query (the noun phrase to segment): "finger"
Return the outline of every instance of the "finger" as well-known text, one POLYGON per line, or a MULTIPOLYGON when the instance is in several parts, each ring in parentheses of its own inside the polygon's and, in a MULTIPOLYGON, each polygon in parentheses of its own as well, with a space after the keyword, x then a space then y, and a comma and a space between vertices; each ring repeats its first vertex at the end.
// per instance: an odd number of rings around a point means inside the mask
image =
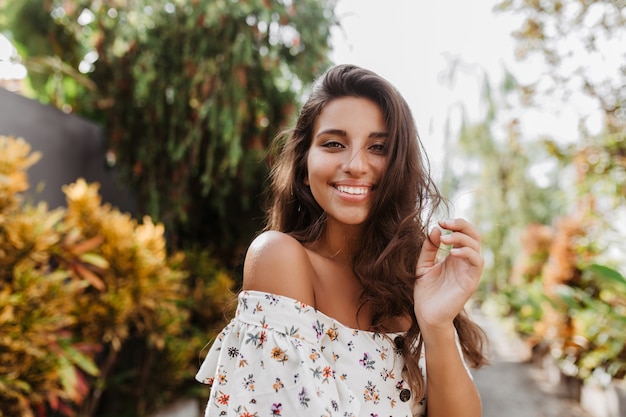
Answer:
POLYGON ((478 252, 480 252, 481 245, 478 241, 470 236, 463 233, 458 232, 454 232, 450 234, 446 234, 441 236, 441 242, 446 245, 451 245, 453 248, 468 247, 478 252))
POLYGON ((436 258, 441 240, 441 230, 438 228, 434 228, 430 233, 428 237, 424 242, 418 259, 417 268, 432 267, 436 262, 436 258))
POLYGON ((455 258, 460 259, 466 260, 470 265, 477 267, 482 268, 484 263, 484 258, 476 251, 468 247, 460 247, 458 248, 452 248, 449 255, 455 258))
POLYGON ((476 228, 472 224, 461 218, 455 219, 448 219, 439 221, 439 225, 444 229, 450 231, 463 233, 471 237, 480 243, 480 234, 476 228))

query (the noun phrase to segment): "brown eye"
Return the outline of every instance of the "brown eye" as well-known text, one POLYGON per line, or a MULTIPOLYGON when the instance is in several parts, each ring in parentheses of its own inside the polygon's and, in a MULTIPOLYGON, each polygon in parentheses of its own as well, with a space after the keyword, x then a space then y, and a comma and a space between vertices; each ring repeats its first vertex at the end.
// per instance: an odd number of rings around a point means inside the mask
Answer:
POLYGON ((378 143, 380 144, 375 144, 370 147, 371 150, 377 153, 381 154, 385 154, 387 150, 386 145, 383 143, 378 143))
POLYGON ((328 148, 340 148, 344 146, 340 143, 335 141, 330 141, 325 143, 321 146, 328 148))

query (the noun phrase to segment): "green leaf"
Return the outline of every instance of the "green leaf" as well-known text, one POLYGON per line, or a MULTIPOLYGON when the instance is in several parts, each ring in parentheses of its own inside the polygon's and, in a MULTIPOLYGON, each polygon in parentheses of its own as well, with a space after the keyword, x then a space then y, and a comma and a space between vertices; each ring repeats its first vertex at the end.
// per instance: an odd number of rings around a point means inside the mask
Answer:
POLYGON ((623 288, 626 289, 626 280, 623 275, 616 270, 603 265, 597 264, 593 264, 585 268, 595 276, 608 282, 614 283, 623 288))
POLYGON ((98 368, 94 362, 89 358, 81 353, 73 349, 71 349, 73 352, 70 360, 82 370, 87 373, 93 376, 98 376, 100 372, 98 368))
POLYGON ((91 252, 87 252, 80 256, 80 260, 84 262, 92 265, 102 269, 106 269, 109 268, 109 262, 105 258, 100 255, 91 252))
POLYGON ((82 370, 87 373, 93 376, 98 376, 100 372, 98 368, 94 362, 89 358, 76 349, 72 346, 65 340, 65 343, 61 342, 60 344, 62 349, 66 355, 68 360, 74 365, 78 366, 82 370))
POLYGON ((61 384, 63 386, 64 390, 71 398, 75 398, 77 394, 76 388, 78 384, 78 378, 75 367, 71 363, 66 357, 59 357, 59 366, 58 373, 61 384))

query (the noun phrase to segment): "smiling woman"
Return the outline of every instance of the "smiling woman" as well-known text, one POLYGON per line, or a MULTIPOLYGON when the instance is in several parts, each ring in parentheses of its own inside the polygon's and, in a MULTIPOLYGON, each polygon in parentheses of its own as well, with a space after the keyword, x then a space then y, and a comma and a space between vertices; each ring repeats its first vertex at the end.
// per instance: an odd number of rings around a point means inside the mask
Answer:
POLYGON ((481 415, 480 398, 465 363, 478 367, 486 362, 482 350, 484 334, 463 312, 464 305, 477 287, 483 264, 479 251, 479 236, 475 228, 462 219, 438 221, 439 228, 428 231, 431 212, 443 200, 431 179, 408 104, 394 87, 375 73, 352 65, 339 65, 328 70, 315 86, 292 129, 286 131, 280 155, 272 171, 266 229, 251 244, 245 258, 243 284, 236 315, 215 341, 197 375, 197 379, 212 386, 205 416, 278 415, 337 416, 391 415, 441 417, 445 416, 476 417, 481 415), (443 261, 436 256, 441 243, 452 247, 443 261), (440 228, 450 232, 443 237, 440 228))

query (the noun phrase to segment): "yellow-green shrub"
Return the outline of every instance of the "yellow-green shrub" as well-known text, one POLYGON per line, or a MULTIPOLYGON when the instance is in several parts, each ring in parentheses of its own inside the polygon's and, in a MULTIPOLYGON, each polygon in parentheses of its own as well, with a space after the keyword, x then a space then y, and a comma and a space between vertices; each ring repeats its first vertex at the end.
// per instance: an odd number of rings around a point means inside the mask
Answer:
POLYGON ((23 205, 19 193, 29 188, 25 171, 38 157, 22 139, 0 136, 0 416, 67 415, 91 416, 96 414, 143 415, 188 387, 196 368, 199 349, 208 340, 211 320, 222 320, 213 314, 194 321, 200 310, 217 311, 231 297, 228 291, 234 282, 215 265, 206 277, 192 279, 199 269, 179 254, 168 256, 163 226, 146 217, 141 224, 129 215, 101 202, 97 184, 89 184, 82 179, 64 188, 68 208, 49 211, 44 203, 35 206, 23 205), (102 401, 115 396, 116 402, 102 401), (158 377, 150 376, 158 370, 158 377))
POLYGON ((50 267, 50 251, 61 241, 61 234, 57 229, 63 214, 60 210, 49 212, 43 204, 22 209, 19 193, 28 188, 25 170, 37 160, 39 155, 30 153, 30 147, 24 140, 0 136, 0 416, 31 416, 33 408, 46 404, 51 408, 64 412, 64 402, 80 403, 86 392, 81 372, 98 374, 94 363, 79 351, 87 345, 76 344, 68 330, 76 324, 75 295, 84 288, 84 283, 70 280, 67 271, 50 267))

